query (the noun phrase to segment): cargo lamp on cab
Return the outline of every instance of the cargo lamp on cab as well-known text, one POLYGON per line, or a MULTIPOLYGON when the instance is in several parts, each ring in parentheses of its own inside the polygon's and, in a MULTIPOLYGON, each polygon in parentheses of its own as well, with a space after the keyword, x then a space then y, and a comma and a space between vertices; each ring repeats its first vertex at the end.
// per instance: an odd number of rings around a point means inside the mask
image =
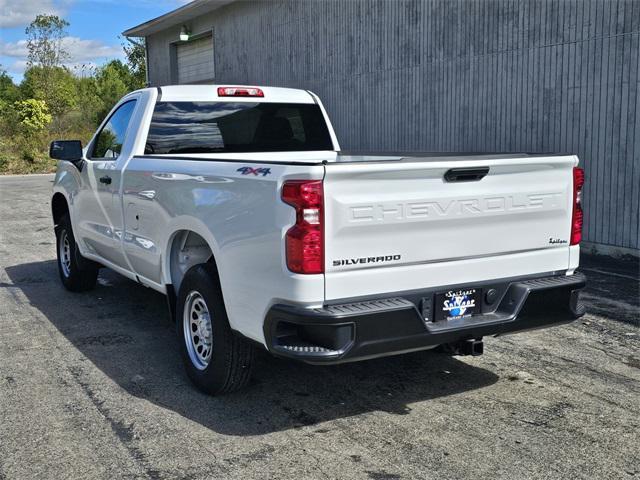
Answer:
POLYGON ((219 97, 233 97, 231 96, 240 97, 264 97, 264 93, 260 88, 242 87, 218 87, 217 92, 219 97))

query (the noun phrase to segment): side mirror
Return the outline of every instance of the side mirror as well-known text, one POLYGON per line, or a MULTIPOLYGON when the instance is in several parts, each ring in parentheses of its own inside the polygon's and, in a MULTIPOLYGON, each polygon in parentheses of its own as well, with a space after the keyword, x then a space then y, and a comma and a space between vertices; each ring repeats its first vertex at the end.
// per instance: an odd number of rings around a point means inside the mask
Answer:
POLYGON ((81 141, 77 140, 56 140, 50 143, 49 155, 52 159, 68 161, 75 164, 81 161, 83 154, 81 141))

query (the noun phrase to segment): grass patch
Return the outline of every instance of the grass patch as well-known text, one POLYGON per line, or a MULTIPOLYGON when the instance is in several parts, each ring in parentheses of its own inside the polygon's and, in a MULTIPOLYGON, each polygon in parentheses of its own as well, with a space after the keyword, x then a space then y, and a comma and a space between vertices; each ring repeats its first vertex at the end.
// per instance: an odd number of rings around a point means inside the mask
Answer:
POLYGON ((23 174, 46 173, 55 172, 57 164, 55 160, 50 159, 47 154, 43 152, 38 152, 34 159, 25 158, 18 145, 10 139, 2 139, 0 142, 0 174, 23 174))
POLYGON ((48 157, 48 147, 50 142, 55 139, 81 139, 84 146, 91 138, 93 131, 87 128, 80 131, 65 131, 58 133, 47 132, 38 139, 38 145, 26 145, 24 139, 19 136, 13 138, 9 136, 0 136, 0 175, 15 174, 33 174, 52 173, 56 171, 57 165, 57 161, 48 157))

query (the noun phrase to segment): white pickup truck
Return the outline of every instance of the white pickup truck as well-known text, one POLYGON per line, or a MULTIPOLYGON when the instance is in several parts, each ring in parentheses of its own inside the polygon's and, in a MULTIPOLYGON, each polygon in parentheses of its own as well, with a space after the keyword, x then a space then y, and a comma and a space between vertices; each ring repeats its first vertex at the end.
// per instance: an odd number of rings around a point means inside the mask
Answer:
POLYGON ((585 313, 579 295, 586 278, 577 272, 582 223, 581 194, 583 175, 575 155, 493 154, 353 154, 341 152, 334 130, 318 97, 308 91, 282 88, 201 85, 148 88, 128 94, 115 106, 84 150, 79 141, 54 141, 49 154, 60 161, 53 189, 52 208, 61 281, 72 292, 93 288, 100 267, 108 267, 141 284, 166 294, 189 376, 199 388, 213 395, 234 390, 248 382, 255 344, 276 355, 318 364, 340 363, 443 346, 454 354, 482 354, 482 337, 570 322, 585 313))

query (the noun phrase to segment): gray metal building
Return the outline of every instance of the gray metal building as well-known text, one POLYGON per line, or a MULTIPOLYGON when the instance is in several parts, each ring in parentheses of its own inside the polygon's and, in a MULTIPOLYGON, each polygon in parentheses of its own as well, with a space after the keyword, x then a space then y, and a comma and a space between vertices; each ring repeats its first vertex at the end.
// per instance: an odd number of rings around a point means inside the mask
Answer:
POLYGON ((309 89, 319 94, 332 118, 343 148, 350 150, 504 152, 567 152, 579 154, 586 171, 584 238, 588 247, 607 253, 640 254, 640 75, 640 0, 318 0, 262 1, 198 0, 125 32, 127 36, 146 37, 149 84, 153 86, 180 83, 259 84, 309 89), (189 34, 189 41, 180 41, 180 32, 189 34))

